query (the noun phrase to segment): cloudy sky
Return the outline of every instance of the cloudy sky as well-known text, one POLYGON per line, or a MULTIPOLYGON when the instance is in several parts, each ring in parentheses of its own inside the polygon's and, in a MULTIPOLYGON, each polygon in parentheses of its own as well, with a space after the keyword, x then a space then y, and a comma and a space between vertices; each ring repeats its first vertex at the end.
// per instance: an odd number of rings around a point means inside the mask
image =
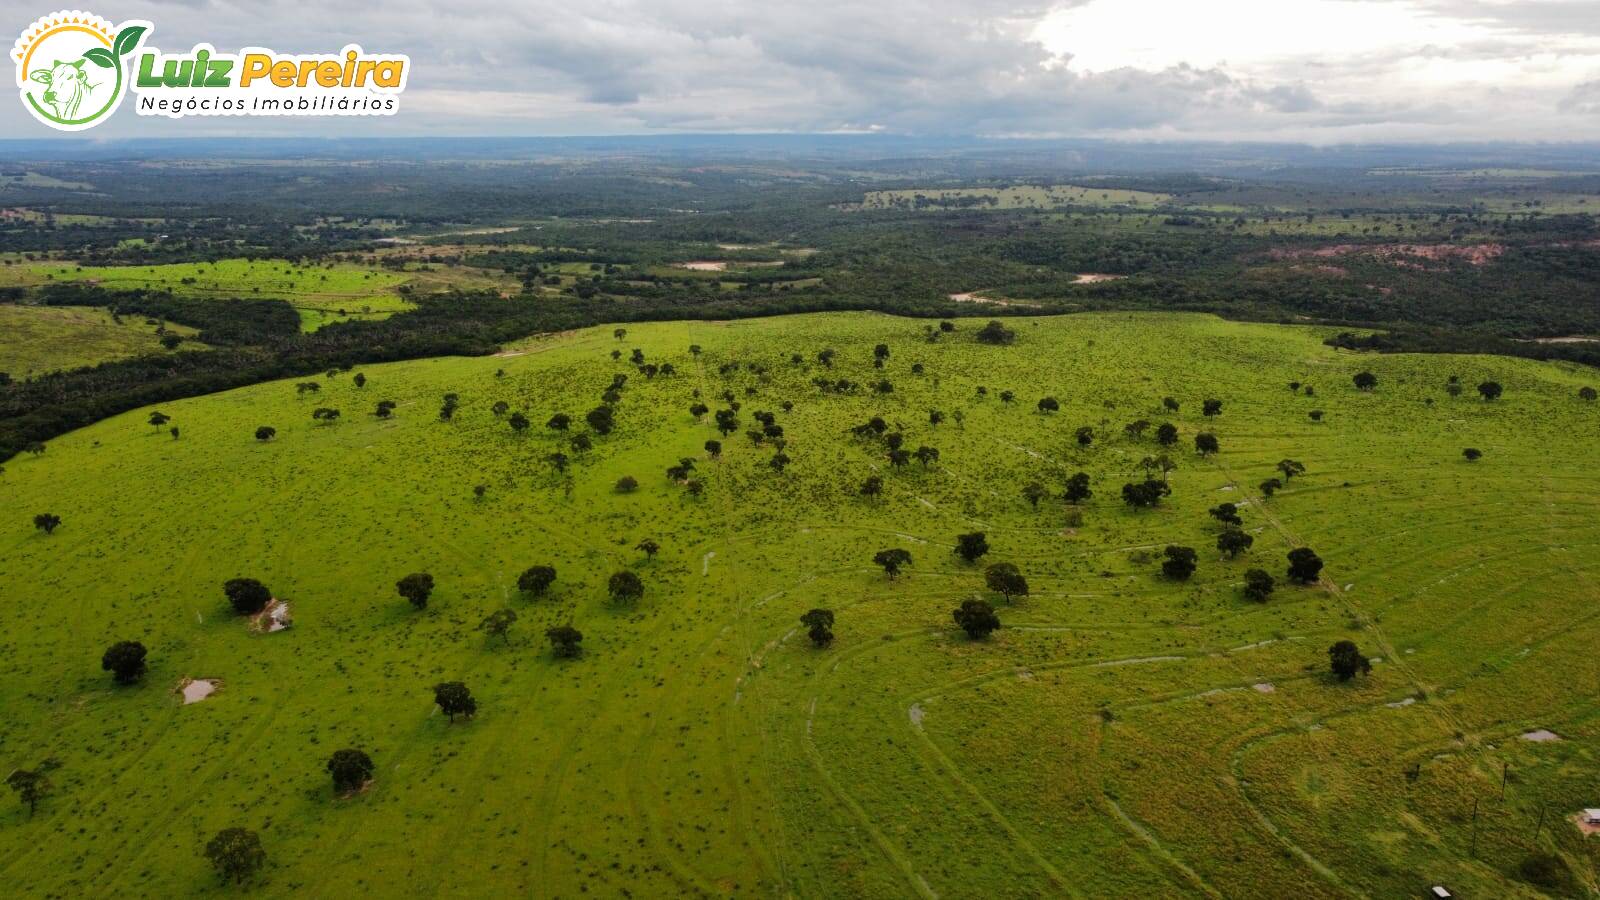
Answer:
MULTIPOLYGON (((251 44, 288 52, 335 51, 349 41, 374 51, 409 53, 414 65, 399 115, 390 120, 140 119, 129 104, 92 135, 295 134, 579 135, 690 132, 886 132, 919 135, 1044 136, 1313 141, 1600 140, 1600 0, 935 0, 510 0, 397 1, 318 4, 304 0, 167 0, 94 4, 91 11, 114 21, 142 17, 156 24, 148 43, 170 53, 206 40, 227 51, 251 44)), ((0 103, 0 136, 50 137, 13 102, 0 103)), ((0 0, 0 23, 13 33, 56 6, 0 0)))

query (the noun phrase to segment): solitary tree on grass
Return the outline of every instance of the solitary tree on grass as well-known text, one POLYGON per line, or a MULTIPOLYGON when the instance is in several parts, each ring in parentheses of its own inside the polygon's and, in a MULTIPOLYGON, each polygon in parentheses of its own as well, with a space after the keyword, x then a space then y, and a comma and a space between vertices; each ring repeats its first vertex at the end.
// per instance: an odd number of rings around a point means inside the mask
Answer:
POLYGON ((1007 562, 998 562, 985 568, 985 583, 989 590, 1001 594, 1009 605, 1014 597, 1026 597, 1029 593, 1029 584, 1014 564, 1007 562))
POLYGON ((148 422, 154 430, 158 430, 172 420, 171 417, 159 411, 153 411, 148 418, 148 422))
POLYGON ((1170 423, 1164 423, 1157 428, 1157 442, 1163 446, 1172 446, 1177 442, 1179 434, 1176 426, 1170 423))
POLYGON ((104 653, 102 659, 102 669, 113 673, 114 681, 120 684, 131 684, 137 681, 145 674, 147 650, 141 642, 124 640, 111 645, 104 653))
POLYGON ((1250 548, 1253 543, 1253 536, 1237 528, 1230 527, 1221 532, 1217 538, 1217 549, 1228 558, 1233 559, 1250 548))
POLYGON ((1202 408, 1203 415, 1209 418, 1220 415, 1223 405, 1222 401, 1217 399, 1208 399, 1203 401, 1202 408))
POLYGON ((1483 456, 1482 451, 1476 448, 1470 447, 1463 449, 1462 454, 1465 459, 1470 462, 1475 462, 1483 456))
POLYGON ((1358 674, 1371 673, 1371 661, 1363 654, 1352 640, 1340 640, 1331 646, 1328 651, 1331 670, 1341 681, 1348 681, 1358 674))
POLYGON ((33 516, 33 523, 36 529, 44 532, 51 535, 55 529, 61 525, 62 521, 61 517, 52 513, 40 513, 33 516))
POLYGON ((1288 568, 1288 577, 1303 584, 1308 584, 1317 580, 1323 567, 1323 561, 1309 547, 1300 547, 1288 552, 1288 559, 1290 564, 1288 568))
POLYGON ((1502 395, 1503 389, 1502 385, 1494 381, 1486 381, 1479 384, 1477 390, 1484 401, 1491 401, 1497 399, 1502 395))
POLYGON ((36 770, 26 770, 18 768, 7 777, 6 783, 14 792, 20 802, 28 807, 30 818, 35 811, 38 803, 50 793, 52 785, 44 773, 36 770))
POLYGON ((553 567, 546 565, 536 565, 525 570, 518 578, 517 585, 519 590, 535 597, 542 596, 553 583, 556 578, 556 571, 553 567))
POLYGON ((517 618, 516 612, 508 608, 502 608, 485 617, 480 624, 479 628, 491 637, 497 636, 501 637, 504 643, 509 644, 509 630, 517 618))
POLYGON ((952 612, 953 620, 973 639, 982 639, 1000 627, 1001 623, 990 604, 980 598, 970 598, 963 601, 961 605, 952 612))
POLYGON ((1196 568, 1197 555, 1195 549, 1184 546, 1170 545, 1164 548, 1165 559, 1162 564, 1162 571, 1165 576, 1177 580, 1186 580, 1192 575, 1196 568))
POLYGON ((204 854, 224 881, 243 883, 261 869, 267 858, 259 837, 255 832, 239 827, 222 829, 205 845, 204 854))
POLYGON ((1194 442, 1197 452, 1203 456, 1208 456, 1219 451, 1219 443, 1217 437, 1211 433, 1200 433, 1195 436, 1194 442))
POLYGON ((440 710, 449 717, 449 721, 453 723, 457 715, 467 718, 474 717, 476 710, 476 703, 469 690, 462 682, 446 682, 434 686, 435 701, 440 710))
POLYGON ((419 610, 425 609, 434 588, 434 580, 430 573, 413 573, 405 576, 396 583, 397 592, 419 610))
POLYGON ((272 440, 276 434, 275 428, 268 426, 260 426, 255 431, 254 435, 256 440, 260 442, 266 442, 272 440))
POLYGON ((1209 514, 1215 519, 1225 525, 1242 526, 1242 520, 1238 513, 1236 504, 1229 502, 1224 502, 1210 509, 1209 514))
POLYGON ((622 570, 613 574, 608 581, 608 592, 613 601, 620 603, 633 603, 642 597, 644 590, 643 584, 637 574, 626 570, 622 570))
POLYGON ((990 551, 984 531, 959 535, 955 547, 955 553, 968 563, 972 563, 990 551))
POLYGON ((647 558, 653 559, 654 555, 660 550, 660 545, 652 539, 647 538, 642 540, 636 545, 636 549, 646 554, 647 558))
POLYGON ((808 636, 816 647, 821 648, 828 646, 834 639, 832 628, 835 620, 834 613, 827 609, 815 608, 802 615, 800 621, 808 630, 808 636))
POLYGON ((1253 568, 1246 571, 1245 576, 1244 594, 1249 599, 1256 602, 1265 602, 1275 589, 1275 582, 1271 575, 1264 570, 1257 568, 1253 568))
POLYGON ((520 434, 526 432, 531 423, 527 416, 521 412, 516 412, 511 415, 508 420, 508 424, 514 432, 520 434))
POLYGON ((375 771, 375 766, 369 755, 360 749, 348 748, 336 751, 329 760, 326 767, 332 778, 335 792, 342 795, 348 795, 358 790, 371 780, 375 771))
POLYGON ((570 624, 551 627, 546 630, 546 637, 550 641, 554 655, 559 658, 574 658, 581 654, 581 644, 583 637, 581 632, 570 624))
POLYGON ((1377 377, 1372 373, 1368 371, 1363 371, 1353 376, 1352 380, 1356 388, 1364 392, 1368 392, 1374 389, 1378 382, 1377 377))
POLYGON ((903 567, 912 564, 912 558, 909 552, 900 548, 892 548, 879 551, 874 555, 873 561, 883 569, 890 580, 895 579, 903 567))
POLYGON ((1304 464, 1292 459, 1285 459, 1280 461, 1276 465, 1276 469, 1282 473, 1285 484, 1294 477, 1303 474, 1306 470, 1304 464))
POLYGON ((1090 487, 1090 479, 1087 473, 1078 472, 1068 478, 1065 487, 1064 498, 1069 504, 1077 505, 1092 497, 1092 491, 1090 487))
POLYGON ((1032 507, 1037 508, 1039 502, 1049 494, 1041 483, 1037 482, 1030 482, 1023 487, 1022 492, 1024 499, 1028 501, 1032 507))
POLYGON ((251 578, 233 578, 224 583, 224 592, 235 612, 242 615, 254 615, 261 612, 272 599, 271 591, 258 580, 251 578))

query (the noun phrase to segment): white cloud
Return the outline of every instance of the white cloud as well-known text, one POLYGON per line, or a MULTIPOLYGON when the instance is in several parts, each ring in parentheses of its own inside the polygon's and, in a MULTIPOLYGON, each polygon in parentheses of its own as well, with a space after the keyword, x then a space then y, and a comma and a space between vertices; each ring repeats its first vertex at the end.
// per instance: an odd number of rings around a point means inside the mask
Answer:
MULTIPOLYGON (((332 50, 346 42, 411 54, 415 69, 395 120, 140 120, 127 109, 96 134, 292 133, 555 134, 708 131, 885 131, 916 134, 1055 135, 1315 140, 1600 139, 1593 84, 1600 83, 1600 23, 1595 0, 886 0, 763 0, 458 0, 446 7, 429 0, 391 0, 382 7, 330 6, 309 17, 299 0, 157 0, 114 12, 154 20, 153 44, 170 51, 205 39, 225 48, 252 42, 288 51, 332 50)), ((0 104, 0 132, 29 137, 46 133, 11 104, 0 104)), ((0 0, 1 21, 29 22, 38 12, 14 0, 0 0)))

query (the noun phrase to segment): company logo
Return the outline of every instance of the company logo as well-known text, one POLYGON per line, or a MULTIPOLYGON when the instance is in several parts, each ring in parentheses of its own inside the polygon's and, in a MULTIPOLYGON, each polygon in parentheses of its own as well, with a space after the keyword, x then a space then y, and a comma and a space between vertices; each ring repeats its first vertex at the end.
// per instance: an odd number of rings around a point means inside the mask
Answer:
POLYGON ((393 54, 367 54, 359 45, 349 44, 335 54, 282 55, 266 48, 246 47, 235 53, 218 52, 211 44, 198 44, 185 53, 167 54, 143 44, 154 27, 150 22, 132 19, 118 26, 90 13, 74 10, 43 16, 21 34, 13 48, 19 92, 24 105, 39 122, 62 131, 81 131, 109 118, 131 88, 138 115, 178 118, 191 115, 394 115, 409 73, 409 57, 393 54))
POLYGON ((75 131, 89 128, 108 117, 117 108, 126 92, 129 75, 129 57, 138 48, 151 27, 150 22, 130 21, 114 28, 106 19, 79 11, 62 11, 39 19, 19 36, 12 51, 17 67, 17 82, 23 103, 38 120, 58 130, 75 131))

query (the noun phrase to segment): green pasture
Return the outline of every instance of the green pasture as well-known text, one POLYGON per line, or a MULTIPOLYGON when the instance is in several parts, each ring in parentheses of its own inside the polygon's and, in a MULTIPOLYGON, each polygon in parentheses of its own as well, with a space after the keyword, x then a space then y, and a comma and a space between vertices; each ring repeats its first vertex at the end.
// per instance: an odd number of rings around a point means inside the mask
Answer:
POLYGON ((35 286, 53 283, 85 281, 110 290, 152 289, 199 297, 285 299, 300 311, 304 330, 311 331, 329 322, 353 318, 381 318, 411 307, 394 289, 408 280, 407 274, 340 263, 301 266, 286 260, 231 259, 207 263, 185 263, 141 266, 84 266, 57 262, 0 268, 0 284, 35 286))
POLYGON ((1576 895, 1595 892, 1595 849, 1568 817, 1599 802, 1600 478, 1593 465, 1600 406, 1575 396, 1594 372, 1503 357, 1354 355, 1322 345, 1327 329, 1233 323, 1202 315, 1106 314, 1009 319, 1014 346, 978 344, 976 319, 929 343, 925 321, 856 312, 741 321, 611 325, 525 342, 496 357, 408 362, 276 383, 160 405, 180 439, 137 410, 69 434, 5 464, 0 525, 0 767, 48 767, 53 789, 32 816, 14 801, 0 808, 0 875, 12 896, 228 895, 199 852, 216 830, 238 824, 259 832, 270 861, 249 892, 258 896, 1411 897, 1442 883, 1462 897, 1538 897, 1515 871, 1533 851, 1559 854, 1576 895), (1162 447, 1122 429, 1139 418, 1178 426, 1171 496, 1157 509, 1129 510, 1119 492, 1162 447), (293 610, 290 630, 260 635, 229 611, 220 587, 233 576, 259 577, 293 610), (377 778, 361 795, 335 798, 323 765, 344 746, 371 753, 377 778), (582 452, 567 445, 616 374, 628 375, 613 431, 582 452), (940 459, 894 468, 881 445, 848 432, 874 415, 940 459), (124 638, 151 648, 143 683, 117 688, 99 665, 104 648, 124 638), (1220 558, 1209 507, 1236 502, 1255 546, 1235 561, 1220 558), (980 642, 955 630, 950 610, 975 594, 994 601, 1004 627, 980 642), (1343 684, 1327 675, 1327 647, 1343 638, 1374 658, 1372 673, 1343 684), (452 724, 434 708, 431 685, 457 679, 473 690, 478 715, 452 724), (1032 591, 1009 605, 984 589, 983 563, 1015 562, 1032 591), (1325 580, 1284 585, 1285 552, 1301 544, 1323 556, 1325 580), (764 409, 784 428, 786 470, 744 434, 764 409), (1181 583, 1158 574, 1165 545, 1195 547, 1199 571, 1181 583), (835 611, 835 643, 815 649, 797 619, 814 606, 835 611), (554 659, 542 633, 569 622, 585 634, 580 659, 554 659), (395 580, 422 570, 438 583, 424 612, 396 596, 395 580), (724 438, 689 406, 726 407, 725 390, 739 401, 740 429, 724 438), (517 574, 544 563, 559 573, 548 597, 520 596, 517 574), (1239 582, 1255 566, 1281 581, 1268 603, 1244 600, 1239 582), (958 534, 985 531, 991 553, 972 566, 951 553, 958 534), (1307 468, 1269 500, 1256 487, 1287 457, 1307 468), (637 573, 644 597, 615 604, 604 586, 615 571, 637 573), (188 677, 220 679, 219 693, 183 706, 172 691, 188 677), (1067 476, 1088 472, 1095 495, 1075 511, 1059 498, 1067 476), (892 581, 871 560, 882 548, 908 549, 914 563, 892 581), (505 642, 476 627, 503 606, 519 615, 505 642), (533 421, 519 436, 490 407, 500 400, 533 421), (627 362, 633 350, 677 373, 648 378, 627 362), (663 474, 689 458, 701 496, 663 474), (856 393, 822 393, 816 378, 857 382, 856 393), (1193 452, 1201 431, 1218 435, 1216 457, 1193 452), (1034 480, 1051 491, 1035 510, 1021 493, 1034 480), (1475 384, 1503 383, 1501 400, 1477 400, 1475 384), (44 511, 64 520, 52 535, 31 524, 44 511), (557 411, 574 416, 571 433, 544 427, 557 411), (1369 394, 1350 383, 1365 368, 1380 380, 1369 394), (1542 727, 1563 740, 1536 744, 1518 736, 1542 727), (450 422, 437 415, 446 392, 460 395, 450 422), (331 426, 312 421, 318 406, 342 411, 331 426), (882 497, 859 495, 871 475, 884 479, 882 497))
MULTIPOLYGON (((161 324, 148 321, 143 316, 125 316, 118 319, 105 309, 88 307, 46 307, 0 304, 0 370, 17 379, 150 353, 165 353, 157 331, 161 324)), ((166 330, 191 339, 195 333, 194 329, 167 322, 166 330)), ((194 349, 204 346, 190 340, 179 349, 194 349)))

